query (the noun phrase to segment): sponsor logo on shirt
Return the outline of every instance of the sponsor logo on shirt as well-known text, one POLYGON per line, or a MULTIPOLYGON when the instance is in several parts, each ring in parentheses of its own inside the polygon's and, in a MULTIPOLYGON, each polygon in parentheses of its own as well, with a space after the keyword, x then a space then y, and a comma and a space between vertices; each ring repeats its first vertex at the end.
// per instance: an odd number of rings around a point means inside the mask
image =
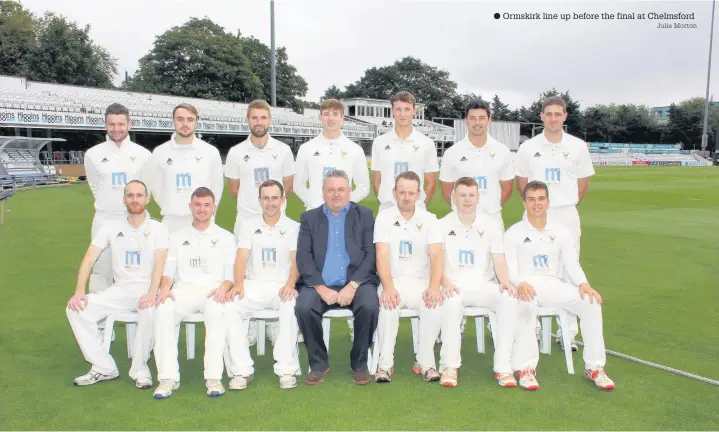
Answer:
POLYGON ((527 237, 524 239, 524 243, 531 243, 531 239, 527 237))
POLYGON ((277 263, 277 253, 276 248, 262 248, 262 263, 263 267, 276 267, 277 263))
POLYGON ((192 185, 192 180, 191 173, 177 173, 176 176, 176 188, 179 190, 185 188, 190 188, 192 185))
POLYGON ((124 238, 124 236, 122 232, 119 232, 116 236, 116 238, 124 238))
POLYGON ((262 232, 259 228, 253 233, 256 234, 262 234, 262 232))
POLYGON ((127 183, 127 173, 125 172, 112 172, 111 175, 112 186, 116 186, 118 187, 120 186, 124 187, 127 183))
POLYGON ((391 150, 391 149, 390 145, 386 145, 384 148, 384 150, 391 150))
POLYGON ((399 248, 399 258, 404 260, 411 259, 412 257, 412 241, 400 241, 399 248))
POLYGON ((109 162, 110 161, 106 158, 103 158, 101 161, 101 163, 109 162))
POLYGON ((541 157, 541 154, 538 152, 537 151, 534 155, 535 158, 540 157, 541 157))
POLYGON ((462 156, 461 160, 460 158, 460 162, 466 162, 468 160, 465 156, 462 156))
POLYGON ((533 264, 534 268, 539 269, 547 268, 549 267, 548 260, 548 255, 536 255, 534 256, 533 257, 533 264))
POLYGON ((189 240, 188 242, 187 240, 181 245, 186 246, 190 246, 189 240))
POLYGON ((449 232, 448 235, 449 236, 456 236, 456 234, 454 230, 453 230, 449 232))
POLYGON ((245 155, 243 159, 246 162, 248 162, 250 159, 249 155, 245 155))
POLYGON ((399 222, 400 221, 396 221, 393 226, 398 227, 400 227, 401 226, 399 222))
POLYGON ((474 267, 474 251, 470 250, 459 250, 458 253, 459 267, 474 267))
POLYGON ((313 155, 314 156, 320 156, 320 154, 317 150, 313 155))
POLYGON ((125 267, 136 267, 140 265, 140 260, 141 256, 140 251, 125 251, 125 267))
POLYGON ((408 162, 394 162, 394 176, 396 177, 400 174, 409 171, 408 164, 408 162))
POLYGON ((171 158, 168 158, 166 162, 167 165, 169 166, 173 164, 173 162, 171 158))
POLYGON ((549 183, 553 183, 560 182, 561 180, 561 169, 559 168, 545 168, 545 181, 549 183))
POLYGON ((202 261, 200 257, 196 257, 198 258, 190 258, 189 261, 190 268, 198 268, 202 267, 202 261))

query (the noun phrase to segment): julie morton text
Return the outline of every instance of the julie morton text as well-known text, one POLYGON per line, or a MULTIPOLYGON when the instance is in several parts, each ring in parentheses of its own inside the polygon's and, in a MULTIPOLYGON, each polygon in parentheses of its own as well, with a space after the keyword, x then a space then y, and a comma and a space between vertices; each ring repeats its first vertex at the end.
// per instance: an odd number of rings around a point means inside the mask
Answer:
POLYGON ((657 28, 661 29, 682 28, 698 28, 697 24, 691 23, 678 23, 674 22, 676 23, 658 23, 658 27, 657 28))

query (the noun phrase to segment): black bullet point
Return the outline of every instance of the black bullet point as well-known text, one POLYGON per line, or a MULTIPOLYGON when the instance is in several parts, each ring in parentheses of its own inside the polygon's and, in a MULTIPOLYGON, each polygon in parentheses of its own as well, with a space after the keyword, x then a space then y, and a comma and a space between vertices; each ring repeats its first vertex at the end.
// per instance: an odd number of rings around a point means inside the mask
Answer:
POLYGON ((495 19, 500 19, 501 15, 499 13, 495 13, 494 16, 495 19))

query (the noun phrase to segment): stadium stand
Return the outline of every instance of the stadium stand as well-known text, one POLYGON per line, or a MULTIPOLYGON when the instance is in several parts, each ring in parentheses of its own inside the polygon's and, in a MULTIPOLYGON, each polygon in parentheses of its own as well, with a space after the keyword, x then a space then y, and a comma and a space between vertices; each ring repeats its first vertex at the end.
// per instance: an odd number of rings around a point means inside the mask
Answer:
POLYGON ((636 144, 614 143, 599 143, 593 142, 589 143, 590 155, 593 165, 631 166, 644 165, 687 166, 709 166, 711 162, 699 155, 697 151, 681 150, 680 144, 636 144))
POLYGON ((40 159, 40 150, 50 142, 61 142, 66 140, 56 138, 0 137, 0 184, 3 189, 58 183, 67 179, 60 179, 56 174, 54 166, 44 166, 40 159))

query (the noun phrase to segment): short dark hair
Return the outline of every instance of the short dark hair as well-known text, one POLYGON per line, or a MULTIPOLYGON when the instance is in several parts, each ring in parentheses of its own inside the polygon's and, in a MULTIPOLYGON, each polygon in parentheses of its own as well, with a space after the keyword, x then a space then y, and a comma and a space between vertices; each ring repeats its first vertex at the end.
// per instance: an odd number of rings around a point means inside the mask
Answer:
POLYGON ((213 192, 209 188, 205 187, 199 187, 192 193, 191 198, 191 200, 195 197, 201 198, 209 196, 212 197, 213 203, 215 200, 215 196, 213 192))
POLYGON ((544 112, 547 106, 553 105, 557 105, 561 106, 564 112, 567 112, 567 106, 566 102, 562 97, 556 96, 552 96, 547 98, 542 101, 542 112, 544 112))
POLYGON ((406 91, 400 91, 391 97, 391 106, 393 107, 395 102, 400 101, 407 103, 411 103, 414 108, 416 105, 416 99, 410 92, 406 91))
POLYGON ((395 183, 395 188, 396 188, 399 181, 401 179, 416 181, 418 185, 418 190, 420 189, 421 185, 420 177, 414 172, 412 171, 405 171, 396 176, 395 183))
POLYGON ((129 122, 130 114, 128 108, 121 104, 117 103, 113 103, 106 108, 105 115, 105 119, 109 115, 125 115, 129 122))
POLYGON ((534 190, 544 190, 546 193, 547 198, 549 199, 549 191, 548 187, 544 182, 538 181, 534 181, 528 182, 524 188, 522 195, 522 199, 525 200, 527 191, 534 190))
POLYGON ((148 190, 147 185, 143 182, 139 180, 132 180, 126 184, 124 190, 126 191, 128 186, 134 183, 137 184, 139 184, 143 186, 145 194, 146 195, 148 194, 148 190))
POLYGON ((262 197, 262 192, 263 188, 275 186, 278 187, 281 193, 281 197, 284 196, 284 186, 278 181, 273 179, 269 179, 261 183, 258 189, 258 193, 260 198, 262 197))
POLYGON ((471 177, 462 177, 458 179, 457 179, 454 184, 454 191, 460 185, 468 187, 477 187, 478 189, 478 185, 477 180, 471 177))
POLYGON ((486 111, 488 117, 490 118, 492 117, 490 105, 485 101, 480 99, 478 100, 473 100, 467 105, 465 109, 463 118, 466 119, 468 115, 470 110, 477 109, 482 109, 486 111))

